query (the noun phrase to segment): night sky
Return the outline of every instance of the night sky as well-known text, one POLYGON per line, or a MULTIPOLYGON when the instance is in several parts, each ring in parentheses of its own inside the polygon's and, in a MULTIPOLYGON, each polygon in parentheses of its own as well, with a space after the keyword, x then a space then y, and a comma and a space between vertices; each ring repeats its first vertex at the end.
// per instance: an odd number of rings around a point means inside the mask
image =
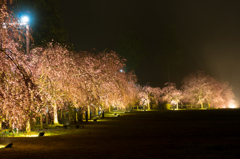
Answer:
POLYGON ((200 70, 204 71, 208 74, 220 80, 229 82, 232 86, 237 100, 239 103, 240 95, 240 25, 240 0, 151 0, 147 1, 139 0, 72 0, 70 1, 60 0, 62 13, 64 20, 64 24, 69 34, 69 40, 74 46, 77 51, 89 50, 95 48, 99 51, 103 51, 106 47, 114 50, 120 33, 124 30, 132 30, 138 33, 142 38, 148 54, 148 58, 144 59, 136 70, 136 74, 138 77, 139 83, 143 85, 149 82, 149 85, 154 87, 158 86, 162 88, 164 83, 168 82, 167 74, 161 70, 165 68, 156 62, 158 60, 151 58, 158 54, 160 59, 164 52, 159 52, 158 47, 164 27, 170 25, 175 26, 179 41, 184 52, 183 57, 184 58, 182 66, 175 69, 170 72, 170 82, 175 82, 179 88, 183 77, 195 71, 200 70))

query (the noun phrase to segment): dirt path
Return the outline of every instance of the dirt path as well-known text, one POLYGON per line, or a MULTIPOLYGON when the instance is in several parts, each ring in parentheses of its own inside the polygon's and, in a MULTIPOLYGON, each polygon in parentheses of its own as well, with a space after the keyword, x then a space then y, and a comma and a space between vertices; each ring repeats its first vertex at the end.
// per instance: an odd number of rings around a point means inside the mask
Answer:
POLYGON ((139 112, 127 113, 118 117, 107 118, 103 121, 93 122, 87 123, 83 129, 74 130, 74 134, 47 137, 29 138, 1 138, 0 142, 13 142, 13 148, 7 149, 0 149, 0 159, 4 158, 8 159, 15 158, 19 158, 23 159, 28 158, 82 158, 159 158, 240 158, 240 110, 210 110, 208 111, 161 111, 139 112))

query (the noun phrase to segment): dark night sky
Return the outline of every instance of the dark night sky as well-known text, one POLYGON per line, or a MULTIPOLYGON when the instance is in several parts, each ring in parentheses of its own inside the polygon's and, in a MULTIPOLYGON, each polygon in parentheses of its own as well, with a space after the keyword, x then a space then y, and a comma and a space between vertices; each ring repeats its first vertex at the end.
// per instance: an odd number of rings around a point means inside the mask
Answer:
MULTIPOLYGON (((220 80, 227 81, 233 86, 237 102, 240 97, 240 65, 239 61, 240 57, 240 0, 151 0, 147 1, 139 0, 72 0, 70 1, 60 0, 62 13, 64 20, 64 24, 68 31, 69 35, 69 41, 74 44, 75 50, 85 50, 95 48, 101 52, 106 48, 114 49, 118 38, 121 31, 126 30, 133 30, 139 33, 142 37, 149 56, 163 53, 158 52, 158 45, 161 38, 161 31, 164 25, 175 25, 179 38, 181 44, 184 51, 184 65, 180 68, 170 73, 171 81, 176 82, 179 87, 182 78, 193 71, 202 70, 214 77, 220 80)), ((142 61, 136 71, 140 84, 146 84, 148 81, 151 86, 158 86, 162 87, 165 82, 167 82, 166 74, 159 73, 159 65, 153 63, 151 58, 142 61)))

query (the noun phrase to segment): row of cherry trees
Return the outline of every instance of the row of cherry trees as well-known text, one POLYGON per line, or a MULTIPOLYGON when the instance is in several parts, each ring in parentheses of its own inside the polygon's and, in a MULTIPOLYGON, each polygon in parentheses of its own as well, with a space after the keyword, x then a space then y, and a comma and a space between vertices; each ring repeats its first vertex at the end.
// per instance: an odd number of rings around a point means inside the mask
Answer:
POLYGON ((198 105, 202 108, 204 108, 203 104, 207 104, 209 108, 233 108, 237 106, 234 99, 234 95, 231 88, 227 82, 222 82, 204 73, 204 72, 199 71, 186 76, 183 80, 181 89, 177 89, 176 84, 174 83, 166 83, 162 89, 158 88, 153 88, 149 86, 144 86, 140 94, 145 94, 141 96, 141 100, 140 105, 149 105, 150 102, 153 101, 156 103, 168 103, 176 106, 177 110, 179 103, 183 104, 187 104, 198 105))
POLYGON ((119 71, 125 66, 125 60, 120 58, 115 52, 93 54, 88 52, 70 52, 65 47, 50 43, 44 47, 38 47, 31 50, 29 55, 22 51, 25 36, 30 36, 25 34, 24 27, 18 24, 18 20, 14 18, 4 5, 1 9, 0 21, 1 25, 1 45, 0 56, 1 60, 0 65, 0 122, 1 125, 3 120, 7 121, 12 128, 18 130, 25 128, 30 132, 30 122, 38 117, 42 118, 42 114, 53 114, 54 118, 54 123, 58 125, 58 118, 57 111, 60 109, 68 109, 69 104, 75 108, 81 108, 81 110, 88 110, 88 113, 93 110, 96 112, 106 110, 113 106, 125 109, 135 103, 137 99, 137 95, 136 76, 130 72, 127 73, 119 71))
POLYGON ((31 131, 30 123, 35 121, 38 116, 42 119, 42 115, 51 114, 54 118, 54 123, 58 125, 58 119, 57 110, 62 109, 68 110, 69 106, 86 111, 90 114, 90 110, 96 112, 109 110, 113 106, 122 109, 130 109, 135 105, 141 105, 150 110, 150 105, 154 103, 156 109, 160 102, 166 102, 177 105, 180 103, 189 103, 200 104, 202 108, 205 102, 213 107, 228 107, 228 105, 234 103, 234 96, 231 89, 227 83, 220 82, 202 72, 197 72, 186 77, 183 81, 183 85, 179 91, 174 83, 168 83, 161 89, 148 86, 140 86, 136 84, 136 76, 130 72, 120 72, 125 66, 125 60, 120 58, 115 52, 92 54, 88 52, 74 52, 68 51, 65 47, 50 43, 44 47, 38 47, 31 50, 29 54, 25 54, 23 47, 25 37, 30 35, 25 35, 24 27, 18 24, 18 20, 14 18, 4 5, 1 9, 0 20, 1 45, 0 56, 0 129, 3 120, 8 123, 11 128, 18 130, 26 128, 27 132, 31 131))

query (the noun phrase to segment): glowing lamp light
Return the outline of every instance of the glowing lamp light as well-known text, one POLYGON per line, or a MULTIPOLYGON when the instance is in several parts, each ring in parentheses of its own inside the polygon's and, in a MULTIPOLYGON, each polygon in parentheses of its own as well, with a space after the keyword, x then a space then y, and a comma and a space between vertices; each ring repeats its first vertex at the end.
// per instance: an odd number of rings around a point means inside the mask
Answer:
POLYGON ((123 72, 122 68, 120 71, 121 72, 123 72))
POLYGON ((29 20, 30 19, 26 16, 22 17, 21 19, 23 23, 27 23, 29 20))

